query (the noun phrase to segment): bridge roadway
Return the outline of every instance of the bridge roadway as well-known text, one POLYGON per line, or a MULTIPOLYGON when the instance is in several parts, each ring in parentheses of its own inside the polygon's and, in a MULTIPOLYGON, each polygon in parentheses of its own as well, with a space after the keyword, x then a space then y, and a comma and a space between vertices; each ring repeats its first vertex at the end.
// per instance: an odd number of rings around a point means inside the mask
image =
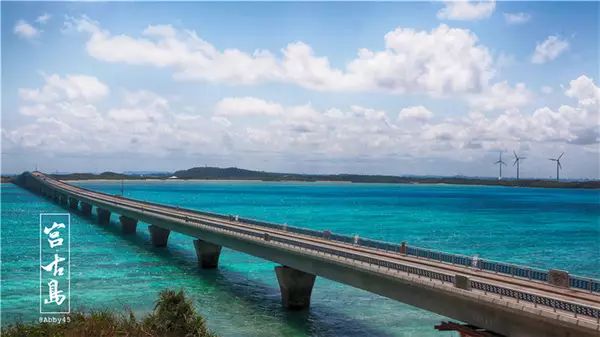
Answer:
POLYGON ((167 245, 170 230, 193 236, 199 265, 203 268, 216 268, 222 246, 269 260, 283 265, 275 268, 284 306, 293 310, 309 307, 315 277, 320 276, 356 287, 507 336, 522 337, 564 336, 575 337, 600 336, 600 294, 521 278, 517 278, 472 268, 419 258, 331 240, 329 231, 323 232, 323 238, 257 225, 235 217, 218 215, 131 199, 88 190, 56 180, 39 172, 21 174, 19 184, 90 216, 92 207, 96 207, 99 223, 109 223, 111 212, 121 214, 120 221, 125 234, 135 233, 138 220, 148 223, 152 244, 159 247, 167 245))

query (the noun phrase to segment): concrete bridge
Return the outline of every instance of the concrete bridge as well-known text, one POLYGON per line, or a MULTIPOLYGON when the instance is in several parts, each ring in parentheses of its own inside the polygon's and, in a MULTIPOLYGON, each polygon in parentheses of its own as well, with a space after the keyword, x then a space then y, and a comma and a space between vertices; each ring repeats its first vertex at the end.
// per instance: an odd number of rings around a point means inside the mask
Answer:
POLYGON ((279 264, 275 269, 281 292, 283 306, 290 309, 303 309, 309 306, 316 275, 362 289, 506 336, 517 337, 577 337, 600 336, 600 281, 578 277, 559 270, 546 271, 420 249, 403 243, 399 245, 288 226, 146 202, 92 191, 56 180, 39 172, 26 173, 19 176, 18 184, 85 215, 90 215, 95 207, 99 224, 108 224, 113 214, 118 214, 124 235, 136 234, 138 222, 147 223, 153 246, 167 247, 170 231, 176 231, 192 237, 200 268, 217 268, 222 246, 272 261, 279 264))

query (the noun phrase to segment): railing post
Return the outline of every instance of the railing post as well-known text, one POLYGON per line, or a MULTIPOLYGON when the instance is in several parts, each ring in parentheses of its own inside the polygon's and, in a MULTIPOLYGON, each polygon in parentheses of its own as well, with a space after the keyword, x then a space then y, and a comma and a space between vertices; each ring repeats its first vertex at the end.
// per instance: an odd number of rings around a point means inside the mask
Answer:
POLYGON ((456 274, 455 277, 454 287, 465 290, 471 290, 471 283, 469 277, 462 275, 456 274))
POLYGON ((559 287, 568 288, 569 286, 569 272, 565 271, 553 269, 549 271, 548 276, 548 283, 555 286, 559 287))
POLYGON ((402 254, 407 255, 407 245, 405 241, 403 241, 402 243, 401 241, 400 252, 402 254))

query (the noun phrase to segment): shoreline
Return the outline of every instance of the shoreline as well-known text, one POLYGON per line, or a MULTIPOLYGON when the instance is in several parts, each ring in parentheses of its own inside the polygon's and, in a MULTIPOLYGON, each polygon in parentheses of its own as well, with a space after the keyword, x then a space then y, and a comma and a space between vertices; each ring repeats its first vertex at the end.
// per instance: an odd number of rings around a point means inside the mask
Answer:
POLYGON ((134 182, 138 181, 143 182, 247 182, 284 183, 288 182, 299 183, 320 183, 343 184, 361 183, 370 184, 404 184, 402 183, 378 183, 358 182, 346 181, 324 180, 313 181, 301 180, 269 180, 247 179, 173 179, 166 179, 150 178, 148 179, 66 179, 60 181, 67 182, 78 182, 82 181, 89 182, 118 182, 122 181, 127 182, 134 182))
POLYGON ((61 181, 71 183, 75 182, 118 183, 122 181, 127 182, 172 182, 181 183, 190 182, 225 183, 229 182, 236 183, 295 183, 318 184, 357 184, 380 185, 425 185, 466 186, 491 186, 521 188, 577 189, 590 190, 596 190, 600 189, 600 181, 564 182, 557 183, 552 181, 536 180, 531 181, 523 180, 520 185, 515 181, 506 181, 501 182, 486 180, 469 180, 465 182, 458 181, 454 182, 443 179, 438 179, 446 181, 436 181, 437 179, 430 181, 423 180, 419 181, 385 182, 354 181, 346 180, 296 180, 292 179, 278 180, 242 179, 201 179, 197 178, 191 179, 170 179, 150 178, 146 179, 140 178, 128 179, 65 179, 61 181))

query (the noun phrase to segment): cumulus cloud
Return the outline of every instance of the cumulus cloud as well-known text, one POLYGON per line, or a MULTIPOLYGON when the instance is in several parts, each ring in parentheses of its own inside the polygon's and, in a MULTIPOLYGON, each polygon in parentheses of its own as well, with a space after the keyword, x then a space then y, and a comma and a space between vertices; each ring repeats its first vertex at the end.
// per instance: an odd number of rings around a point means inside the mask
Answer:
POLYGON ((23 88, 19 89, 19 95, 25 101, 40 103, 44 103, 53 102, 65 99, 76 101, 93 101, 105 97, 109 92, 109 88, 103 83, 95 77, 84 75, 67 75, 63 77, 56 74, 50 75, 43 75, 46 83, 42 88, 36 89, 23 88))
POLYGON ((579 103, 585 105, 600 101, 600 89, 595 85, 593 80, 585 75, 581 75, 581 76, 574 80, 570 81, 569 87, 565 92, 566 95, 578 99, 579 103))
POLYGON ((220 100, 216 105, 215 111, 217 115, 224 116, 258 116, 262 115, 267 116, 272 116, 280 114, 283 110, 282 106, 276 103, 267 101, 253 97, 230 97, 220 100))
POLYGON ((403 121, 414 121, 425 122, 429 120, 433 117, 433 113, 426 108, 422 106, 413 106, 411 107, 403 108, 400 112, 398 116, 398 120, 402 122, 403 121))
POLYGON ((495 9, 495 0, 483 1, 454 0, 456 1, 444 1, 444 8, 438 11, 437 16, 439 19, 458 20, 463 20, 467 21, 478 20, 490 17, 495 9))
MULTIPOLYGON (((422 106, 409 106, 400 110, 396 117, 390 112, 363 106, 316 107, 311 104, 287 105, 254 97, 226 97, 216 102, 212 114, 183 113, 178 105, 186 102, 173 102, 155 93, 143 90, 125 90, 119 100, 104 100, 109 89, 98 95, 83 94, 89 90, 71 88, 71 75, 61 76, 44 76, 44 85, 21 95, 21 111, 29 123, 2 132, 4 146, 36 149, 58 154, 70 153, 87 154, 117 154, 131 152, 153 156, 176 154, 197 155, 211 153, 274 153, 302 158, 319 154, 328 158, 385 158, 389 156, 409 155, 415 158, 446 158, 456 150, 483 153, 501 148, 517 148, 523 145, 537 149, 541 147, 550 149, 576 143, 591 148, 599 143, 598 106, 600 99, 600 89, 590 77, 582 76, 570 82, 564 94, 573 102, 557 107, 541 107, 526 111, 515 107, 490 116, 476 110, 466 115, 454 117, 447 114, 436 114, 422 106), (258 116, 262 118, 242 118, 258 116)), ((518 84, 514 88, 501 81, 492 91, 496 98, 514 95, 511 90, 526 90, 518 84)), ((496 108, 502 106, 501 102, 492 100, 481 104, 496 108)))
POLYGON ((323 91, 378 91, 394 93, 412 92, 439 95, 477 91, 486 86, 495 73, 492 58, 487 48, 479 43, 477 36, 467 29, 451 28, 444 24, 430 31, 422 31, 400 27, 384 35, 385 49, 379 50, 359 49, 356 57, 348 62, 344 68, 335 68, 326 57, 317 55, 310 45, 303 42, 288 43, 278 55, 266 50, 259 50, 249 53, 234 49, 219 50, 210 43, 202 39, 193 31, 177 29, 169 25, 148 26, 140 36, 116 35, 102 28, 99 23, 85 17, 68 19, 66 26, 89 35, 86 45, 87 52, 94 58, 108 62, 150 66, 172 69, 174 78, 180 80, 217 82, 232 84, 252 84, 269 82, 290 83, 306 88, 323 91))
POLYGON ((546 38, 542 43, 537 43, 534 53, 531 58, 531 63, 541 64, 555 59, 559 56, 564 52, 568 50, 569 46, 568 41, 562 39, 558 36, 552 35, 546 38))
POLYGON ((108 104, 104 99, 110 90, 101 81, 91 76, 84 75, 44 76, 44 85, 35 89, 23 89, 21 95, 22 104, 19 111, 30 119, 28 123, 10 130, 2 129, 3 146, 26 148, 58 154, 75 153, 79 155, 94 154, 114 154, 131 152, 159 156, 176 151, 183 151, 187 153, 196 153, 205 145, 207 150, 219 144, 212 144, 211 139, 221 138, 223 125, 203 116, 183 113, 174 109, 166 98, 152 92, 141 90, 125 91, 118 103, 106 108, 100 108, 108 104))
POLYGON ((531 15, 527 13, 522 12, 519 12, 515 13, 503 13, 504 18, 507 24, 522 24, 527 22, 531 19, 531 15))
POLYGON ((527 89, 524 83, 518 83, 514 88, 505 81, 494 84, 490 87, 485 89, 482 93, 469 96, 468 101, 473 108, 484 111, 503 110, 518 108, 524 106, 530 102, 533 94, 527 89))
POLYGON ((27 39, 32 39, 37 37, 40 35, 41 31, 30 24, 24 20, 19 20, 15 25, 13 31, 16 35, 22 38, 27 39))

